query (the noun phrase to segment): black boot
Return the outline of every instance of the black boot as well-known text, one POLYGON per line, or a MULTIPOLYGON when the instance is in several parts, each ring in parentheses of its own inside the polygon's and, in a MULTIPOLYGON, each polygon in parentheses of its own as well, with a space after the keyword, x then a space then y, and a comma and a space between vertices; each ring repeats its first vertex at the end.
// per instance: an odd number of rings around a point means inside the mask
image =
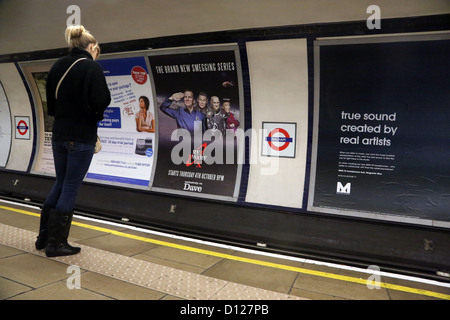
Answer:
POLYGON ((64 256, 78 254, 82 249, 78 247, 73 247, 69 245, 67 241, 72 219, 73 213, 62 213, 52 209, 49 217, 48 238, 48 243, 46 249, 46 256, 51 257, 64 256))
POLYGON ((39 234, 35 243, 35 246, 37 250, 41 250, 46 248, 47 244, 48 236, 48 220, 51 208, 51 207, 47 205, 44 203, 42 207, 40 217, 40 221, 39 234))

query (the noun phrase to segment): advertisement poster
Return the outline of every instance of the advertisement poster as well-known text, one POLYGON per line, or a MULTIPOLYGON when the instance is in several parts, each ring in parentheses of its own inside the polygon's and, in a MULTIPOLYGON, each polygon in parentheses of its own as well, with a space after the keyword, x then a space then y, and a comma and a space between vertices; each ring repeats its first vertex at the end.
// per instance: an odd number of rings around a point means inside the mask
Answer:
POLYGON ((32 90, 32 94, 35 101, 36 113, 38 116, 39 147, 37 156, 34 167, 34 171, 37 172, 51 175, 55 175, 52 146, 52 134, 54 119, 53 117, 48 115, 47 110, 46 85, 48 71, 51 65, 47 64, 32 66, 25 69, 30 71, 30 81, 32 90))
POLYGON ((16 126, 20 123, 15 124, 16 138, 18 137, 29 140, 32 129, 32 124, 36 125, 37 136, 32 139, 36 139, 36 149, 35 156, 33 160, 32 173, 55 176, 52 147, 52 131, 54 118, 47 114, 46 86, 47 76, 49 71, 55 60, 45 60, 47 61, 29 62, 20 63, 20 68, 23 73, 30 90, 34 105, 34 112, 36 116, 35 121, 24 119, 20 124, 19 128, 16 126))
POLYGON ((156 123, 151 84, 146 63, 145 57, 132 57, 126 58, 111 59, 98 61, 103 68, 107 83, 111 93, 111 105, 104 111, 104 119, 98 123, 98 134, 102 143, 102 150, 94 156, 90 167, 88 171, 87 178, 117 183, 141 186, 149 186, 155 154, 155 135, 156 123))
POLYGON ((369 43, 337 43, 316 45, 316 81, 315 137, 314 170, 312 176, 312 209, 326 211, 333 209, 397 215, 401 217, 439 221, 450 221, 450 124, 450 78, 448 74, 450 67, 450 40, 420 41, 407 38, 396 41, 369 43))
POLYGON ((1 82, 0 83, 0 167, 5 167, 9 156, 11 145, 12 132, 11 123, 11 117, 9 105, 8 101, 1 82))
POLYGON ((240 64, 237 60, 237 51, 234 47, 228 50, 204 51, 195 51, 180 53, 155 54, 149 56, 156 94, 159 132, 158 157, 153 187, 160 188, 166 191, 202 197, 220 197, 230 200, 237 197, 237 185, 240 179, 239 174, 241 159, 239 140, 234 138, 237 132, 243 129, 241 93, 240 64))

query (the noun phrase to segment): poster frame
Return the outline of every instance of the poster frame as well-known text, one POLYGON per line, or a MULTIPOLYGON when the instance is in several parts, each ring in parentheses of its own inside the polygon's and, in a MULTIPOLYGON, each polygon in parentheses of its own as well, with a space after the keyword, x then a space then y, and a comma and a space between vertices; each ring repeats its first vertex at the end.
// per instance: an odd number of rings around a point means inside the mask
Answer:
POLYGON ((313 94, 313 114, 310 176, 307 206, 307 211, 317 212, 335 215, 378 220, 403 223, 446 228, 450 229, 450 222, 397 214, 398 213, 369 211, 327 206, 320 206, 314 205, 315 196, 319 133, 320 97, 320 47, 325 46, 360 44, 391 43, 425 41, 450 40, 450 31, 437 31, 435 32, 401 33, 386 35, 350 36, 316 38, 313 42, 314 89, 313 94))
MULTIPOLYGON (((239 85, 238 89, 239 95, 240 123, 245 124, 243 78, 239 47, 238 43, 228 43, 226 44, 213 44, 209 45, 187 46, 170 48, 156 49, 148 51, 148 56, 170 55, 179 54, 201 53, 219 51, 234 51, 235 60, 236 64, 237 76, 239 80, 239 85)), ((171 194, 190 197, 234 202, 238 201, 242 176, 243 164, 244 158, 245 142, 238 144, 237 153, 238 162, 234 190, 232 196, 225 196, 210 194, 195 194, 189 191, 177 190, 152 186, 151 189, 152 191, 171 194)), ((154 101, 155 106, 158 104, 156 100, 157 96, 154 80, 152 76, 152 88, 155 92, 154 101)))
MULTIPOLYGON (((147 191, 151 191, 151 186, 156 168, 158 147, 158 130, 155 130, 155 140, 153 143, 153 156, 154 158, 151 171, 148 185, 139 185, 130 183, 114 181, 91 178, 92 177, 86 177, 83 181, 99 184, 109 185, 119 187, 123 187, 147 191)), ((97 61, 116 59, 137 58, 141 57, 144 58, 148 73, 151 78, 151 72, 148 60, 147 58, 148 50, 140 50, 138 51, 124 52, 104 54, 101 54, 97 61)), ((156 111, 154 115, 155 119, 155 123, 156 129, 158 126, 158 115, 156 111)), ((150 84, 153 94, 154 92, 153 83, 150 79, 150 84)))
MULTIPOLYGON (((31 119, 34 128, 33 141, 33 152, 30 159, 31 165, 29 167, 30 173, 46 176, 54 177, 56 176, 54 172, 47 172, 38 170, 37 166, 42 164, 43 160, 42 157, 44 153, 42 146, 44 145, 45 137, 45 121, 44 108, 35 82, 33 77, 33 73, 38 72, 46 72, 48 73, 51 67, 58 59, 44 59, 46 60, 29 61, 17 63, 24 78, 26 87, 27 87, 31 97, 31 104, 30 106, 32 110, 33 119, 31 119)), ((52 157, 53 162, 53 154, 52 157)))
POLYGON ((8 124, 9 124, 9 133, 5 132, 0 131, 0 134, 4 134, 5 136, 9 136, 9 140, 7 144, 7 149, 8 147, 7 155, 3 156, 3 161, 0 162, 0 168, 5 168, 7 165, 11 154, 12 146, 12 139, 13 135, 12 131, 13 131, 11 115, 11 108, 8 99, 2 83, 0 80, 0 103, 5 103, 6 108, 4 109, 8 111, 7 119, 3 118, 3 121, 8 124))

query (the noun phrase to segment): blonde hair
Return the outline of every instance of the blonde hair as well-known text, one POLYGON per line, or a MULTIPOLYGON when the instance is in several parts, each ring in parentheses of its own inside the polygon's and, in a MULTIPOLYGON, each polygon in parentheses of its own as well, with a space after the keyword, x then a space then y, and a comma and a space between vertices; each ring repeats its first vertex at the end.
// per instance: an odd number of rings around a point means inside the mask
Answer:
POLYGON ((70 48, 81 47, 79 48, 87 49, 90 44, 94 44, 92 49, 100 54, 100 49, 99 45, 97 41, 92 34, 81 25, 76 26, 72 25, 67 28, 65 32, 65 38, 70 48))

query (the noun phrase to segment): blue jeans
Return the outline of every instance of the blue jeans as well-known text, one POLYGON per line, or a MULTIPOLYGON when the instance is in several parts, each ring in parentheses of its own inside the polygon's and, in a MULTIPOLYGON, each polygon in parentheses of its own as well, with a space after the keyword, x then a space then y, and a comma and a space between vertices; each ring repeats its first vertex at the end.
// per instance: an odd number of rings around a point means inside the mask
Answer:
POLYGON ((52 144, 54 163, 56 174, 56 181, 47 197, 45 202, 49 207, 54 208, 59 212, 64 213, 70 213, 73 211, 78 191, 89 168, 94 152, 95 145, 77 142, 67 141, 65 142, 53 142, 52 144))

